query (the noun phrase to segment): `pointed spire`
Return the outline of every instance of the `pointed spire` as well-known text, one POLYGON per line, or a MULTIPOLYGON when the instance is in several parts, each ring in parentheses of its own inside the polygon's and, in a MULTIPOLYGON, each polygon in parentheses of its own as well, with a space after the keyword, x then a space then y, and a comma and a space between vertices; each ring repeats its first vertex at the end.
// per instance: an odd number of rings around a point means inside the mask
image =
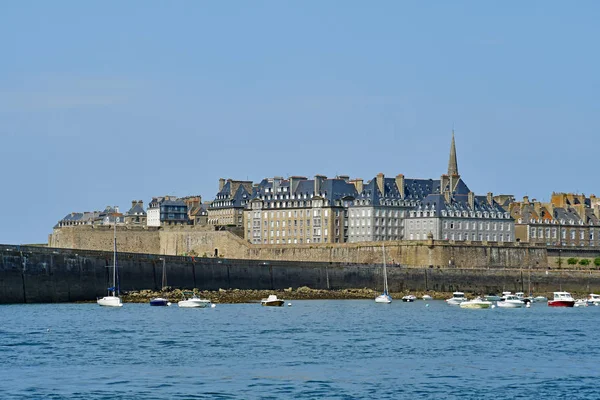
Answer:
POLYGON ((452 138, 451 145, 449 162, 448 167, 448 175, 450 176, 459 175, 458 173, 458 169, 456 151, 454 133, 454 128, 452 131, 452 138))

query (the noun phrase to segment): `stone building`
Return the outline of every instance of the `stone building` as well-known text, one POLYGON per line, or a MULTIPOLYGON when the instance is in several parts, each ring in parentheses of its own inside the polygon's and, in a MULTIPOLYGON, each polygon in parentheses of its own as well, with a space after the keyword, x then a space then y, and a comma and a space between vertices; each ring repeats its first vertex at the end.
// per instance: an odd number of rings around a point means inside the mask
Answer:
POLYGON ((222 178, 219 181, 219 191, 214 199, 208 207, 208 216, 207 221, 209 225, 213 225, 217 227, 242 227, 244 219, 244 210, 250 199, 252 194, 252 189, 253 183, 250 181, 238 181, 230 179, 226 180, 222 178))
POLYGON ((245 238, 253 244, 291 244, 314 243, 344 243, 348 234, 347 227, 347 207, 354 199, 356 195, 355 186, 349 182, 349 177, 341 176, 331 179, 321 175, 316 175, 312 181, 300 176, 293 176, 286 179, 279 177, 264 179, 254 188, 252 199, 245 211, 245 238))
POLYGON ((448 174, 442 175, 439 181, 433 181, 430 193, 418 201, 415 207, 408 212, 405 223, 405 233, 404 238, 410 240, 425 240, 431 237, 435 240, 474 241, 514 242, 514 219, 495 201, 491 192, 486 196, 477 196, 471 192, 460 176, 458 169, 455 141, 453 131, 448 168, 448 174))
POLYGON ((146 226, 147 222, 147 215, 144 209, 142 200, 132 200, 132 204, 130 209, 125 213, 124 218, 125 225, 146 226))
POLYGON ((161 197, 154 197, 149 203, 147 211, 147 226, 180 225, 187 225, 188 223, 187 206, 184 201, 174 196, 163 196, 161 197))
POLYGON ((592 194, 588 199, 584 194, 562 193, 553 193, 550 202, 544 203, 534 199, 530 201, 526 195, 521 202, 514 202, 509 205, 511 216, 516 220, 515 233, 518 241, 529 243, 535 243, 553 246, 600 247, 600 205, 597 198, 592 194))
POLYGON ((404 239, 404 219, 410 209, 414 208, 423 198, 433 191, 435 187, 439 185, 439 181, 416 179, 405 179, 403 174, 398 175, 394 178, 385 178, 384 174, 380 173, 365 185, 361 179, 352 180, 356 188, 357 192, 356 200, 348 207, 348 223, 349 227, 348 242, 399 240, 404 239))

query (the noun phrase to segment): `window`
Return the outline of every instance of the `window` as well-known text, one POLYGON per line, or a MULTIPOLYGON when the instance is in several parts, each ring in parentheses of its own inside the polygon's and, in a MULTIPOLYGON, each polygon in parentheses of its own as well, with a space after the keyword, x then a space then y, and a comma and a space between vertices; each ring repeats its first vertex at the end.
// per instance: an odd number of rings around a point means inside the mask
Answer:
POLYGON ((536 238, 536 228, 534 227, 532 227, 530 231, 530 237, 532 238, 536 238))

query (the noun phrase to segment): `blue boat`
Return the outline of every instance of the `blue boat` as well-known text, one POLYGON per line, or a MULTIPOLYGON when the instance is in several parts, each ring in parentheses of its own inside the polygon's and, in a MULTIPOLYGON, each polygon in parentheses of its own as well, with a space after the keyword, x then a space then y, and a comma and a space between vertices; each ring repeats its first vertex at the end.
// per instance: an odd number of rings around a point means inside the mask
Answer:
MULTIPOLYGON (((167 299, 158 297, 159 298, 154 298, 150 300, 150 305, 153 306, 170 306, 171 304, 167 299)), ((166 267, 165 258, 161 258, 162 262, 163 262, 162 279, 162 289, 164 290, 166 286, 166 267)))
POLYGON ((155 298, 150 300, 150 305, 153 306, 168 306, 171 304, 167 299, 161 298, 155 298))

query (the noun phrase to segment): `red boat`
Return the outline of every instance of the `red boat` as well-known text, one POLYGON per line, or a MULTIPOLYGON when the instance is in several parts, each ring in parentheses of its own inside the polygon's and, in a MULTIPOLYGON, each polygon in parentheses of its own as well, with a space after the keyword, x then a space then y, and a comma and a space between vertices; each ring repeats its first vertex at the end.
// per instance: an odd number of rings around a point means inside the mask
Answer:
POLYGON ((554 296, 553 300, 548 300, 548 306, 555 307, 574 307, 575 301, 569 292, 554 292, 554 296))

